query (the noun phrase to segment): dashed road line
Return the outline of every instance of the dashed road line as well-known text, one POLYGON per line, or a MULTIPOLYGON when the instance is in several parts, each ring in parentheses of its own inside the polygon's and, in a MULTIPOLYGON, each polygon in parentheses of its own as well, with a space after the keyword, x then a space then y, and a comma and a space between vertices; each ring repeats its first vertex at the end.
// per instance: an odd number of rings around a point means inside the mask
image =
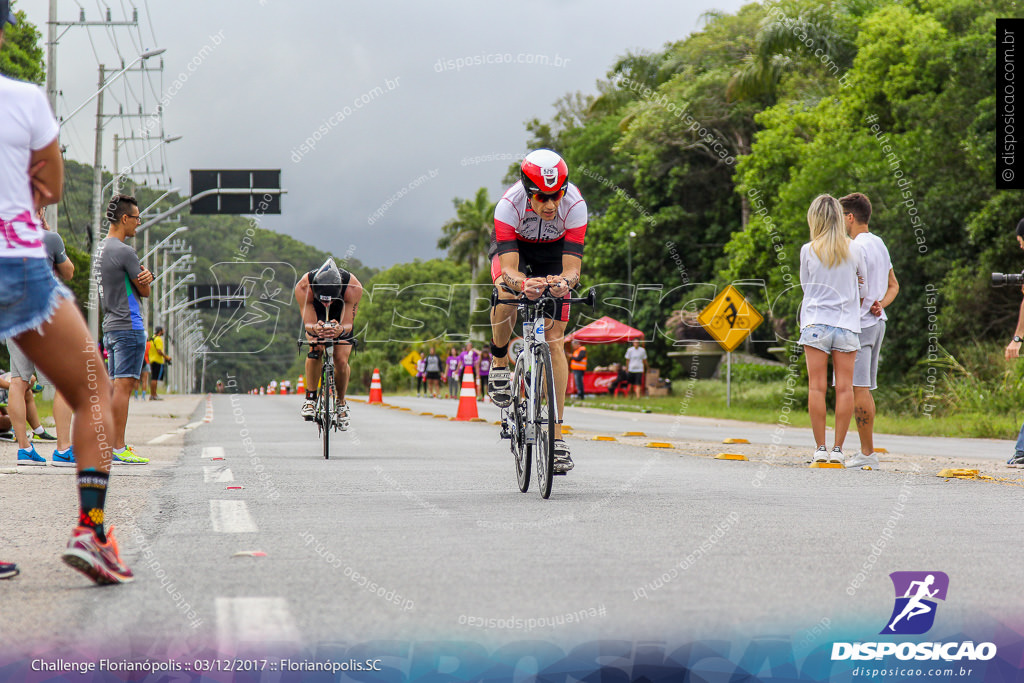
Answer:
POLYGON ((300 646, 301 642, 299 631, 288 607, 287 601, 282 598, 252 597, 240 598, 216 598, 215 605, 217 626, 218 652, 232 654, 241 650, 249 650, 266 651, 269 645, 279 645, 300 646))
POLYGON ((211 519, 214 532, 221 533, 253 533, 258 531, 258 527, 249 513, 245 501, 237 500, 210 500, 211 519))
POLYGON ((201 458, 224 458, 224 448, 219 446, 207 446, 202 448, 201 458))
POLYGON ((204 483, 225 483, 234 481, 233 473, 230 469, 224 466, 203 466, 204 478, 204 483))

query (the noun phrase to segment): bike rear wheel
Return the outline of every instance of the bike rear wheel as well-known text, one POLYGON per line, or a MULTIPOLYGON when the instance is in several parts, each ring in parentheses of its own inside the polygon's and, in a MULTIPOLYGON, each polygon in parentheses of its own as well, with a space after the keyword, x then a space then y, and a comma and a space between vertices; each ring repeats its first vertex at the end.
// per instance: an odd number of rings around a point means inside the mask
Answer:
POLYGON ((549 498, 553 479, 553 466, 556 414, 556 403, 550 348, 544 345, 539 347, 535 362, 534 373, 537 381, 535 394, 533 398, 536 407, 534 436, 535 434, 534 456, 541 495, 545 499, 549 498))
POLYGON ((512 403, 507 410, 509 418, 512 422, 513 433, 511 441, 511 449, 514 456, 518 484, 521 492, 528 492, 531 474, 531 459, 530 446, 526 444, 525 436, 526 428, 526 383, 525 372, 521 367, 526 363, 518 363, 511 379, 512 403))

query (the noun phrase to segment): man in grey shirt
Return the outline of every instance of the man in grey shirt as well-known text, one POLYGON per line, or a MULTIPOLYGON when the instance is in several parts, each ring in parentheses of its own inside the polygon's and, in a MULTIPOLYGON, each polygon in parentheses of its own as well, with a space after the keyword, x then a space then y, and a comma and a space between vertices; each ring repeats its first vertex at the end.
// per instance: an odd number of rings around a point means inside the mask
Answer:
MULTIPOLYGON (((58 437, 51 436, 41 425, 35 405, 34 394, 29 390, 33 383, 33 376, 37 376, 36 367, 13 341, 8 341, 7 345, 11 361, 10 395, 8 399, 8 409, 19 450, 25 457, 19 460, 19 465, 47 465, 47 460, 36 452, 32 441, 58 441, 57 448, 53 455, 53 465, 73 467, 75 463, 70 443, 71 409, 59 393, 54 396, 53 411, 58 437), (26 428, 26 422, 34 429, 30 435, 26 428)), ((74 275, 74 265, 67 257, 63 240, 57 232, 51 232, 40 209, 37 217, 45 228, 42 238, 50 264, 62 279, 68 280, 74 275)))
POLYGON ((137 387, 143 365, 146 345, 146 336, 141 299, 149 296, 153 275, 140 261, 134 249, 123 242, 127 238, 134 237, 141 219, 136 198, 125 195, 115 195, 108 204, 107 217, 111 225, 107 237, 100 243, 98 251, 99 296, 103 303, 103 343, 108 352, 108 371, 113 381, 112 408, 114 423, 113 464, 147 464, 148 459, 137 455, 132 447, 125 443, 126 426, 131 395, 137 387))

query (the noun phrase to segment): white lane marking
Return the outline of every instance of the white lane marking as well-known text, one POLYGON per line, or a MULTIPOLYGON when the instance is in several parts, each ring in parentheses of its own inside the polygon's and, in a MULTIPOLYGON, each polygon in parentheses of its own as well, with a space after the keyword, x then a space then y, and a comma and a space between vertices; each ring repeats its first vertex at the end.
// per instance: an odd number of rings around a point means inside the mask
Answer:
POLYGON ((201 421, 197 422, 193 422, 188 424, 183 429, 190 430, 194 429, 203 424, 205 424, 201 421))
POLYGON ((301 642, 299 631, 288 608, 287 601, 282 598, 269 598, 245 597, 243 598, 217 598, 215 602, 217 626, 218 650, 219 654, 234 653, 241 648, 251 649, 255 644, 256 650, 265 651, 270 644, 283 644, 296 645, 301 642))
POLYGON ((229 468, 222 466, 203 466, 204 476, 204 483, 225 483, 234 481, 233 474, 229 468))
POLYGON ((203 447, 201 455, 202 458, 212 458, 216 457, 223 458, 224 456, 224 451, 223 447, 217 446, 210 446, 208 447, 203 447))
POLYGON ((248 533, 257 532, 258 528, 248 511, 245 501, 237 500, 210 500, 210 508, 213 531, 220 533, 248 533))
POLYGON ((147 444, 152 445, 161 443, 176 436, 175 432, 163 434, 148 441, 147 444))

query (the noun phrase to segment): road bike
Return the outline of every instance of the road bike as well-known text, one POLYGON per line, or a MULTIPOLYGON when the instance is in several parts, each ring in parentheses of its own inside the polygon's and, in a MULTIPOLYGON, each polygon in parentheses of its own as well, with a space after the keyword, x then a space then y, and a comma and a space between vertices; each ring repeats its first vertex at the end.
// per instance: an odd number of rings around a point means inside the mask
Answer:
POLYGON ((334 344, 348 344, 356 348, 356 339, 318 339, 311 341, 300 339, 298 343, 299 347, 306 346, 321 346, 325 352, 325 356, 316 395, 313 421, 318 425, 318 431, 323 443, 323 454, 325 459, 329 459, 330 449, 330 435, 332 431, 338 430, 343 431, 348 428, 348 420, 340 421, 336 418, 337 399, 334 372, 333 349, 334 344))
POLYGON ((491 294, 491 306, 513 305, 518 308, 522 317, 523 333, 523 347, 515 360, 515 366, 511 379, 512 403, 501 411, 501 437, 510 440, 510 448, 514 457, 518 484, 521 492, 528 492, 531 475, 531 461, 536 462, 537 482, 543 499, 549 498, 552 484, 555 431, 557 416, 556 394, 551 359, 551 350, 545 337, 544 310, 557 311, 557 302, 586 304, 593 307, 596 300, 596 290, 592 289, 582 298, 566 298, 554 297, 546 290, 535 302, 522 295, 517 298, 501 300, 496 289, 491 294))

